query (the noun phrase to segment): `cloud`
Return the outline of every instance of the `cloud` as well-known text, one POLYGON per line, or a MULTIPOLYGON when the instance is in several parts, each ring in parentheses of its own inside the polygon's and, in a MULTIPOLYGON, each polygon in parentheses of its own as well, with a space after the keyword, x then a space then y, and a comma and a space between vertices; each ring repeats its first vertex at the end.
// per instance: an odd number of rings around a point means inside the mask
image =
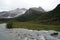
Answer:
POLYGON ((39 7, 40 6, 46 10, 51 10, 57 6, 58 3, 59 5, 60 1, 60 0, 56 1, 58 0, 0 0, 0 10, 4 10, 2 11, 7 10, 9 10, 19 8, 26 8, 35 7, 39 7))

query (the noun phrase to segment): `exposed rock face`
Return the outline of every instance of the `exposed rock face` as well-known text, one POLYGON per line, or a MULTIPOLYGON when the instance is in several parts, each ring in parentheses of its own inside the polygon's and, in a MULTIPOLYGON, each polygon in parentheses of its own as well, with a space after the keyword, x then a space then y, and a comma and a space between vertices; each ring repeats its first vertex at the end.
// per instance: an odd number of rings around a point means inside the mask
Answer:
POLYGON ((60 34, 56 32, 57 33, 52 33, 51 36, 56 37, 60 34))

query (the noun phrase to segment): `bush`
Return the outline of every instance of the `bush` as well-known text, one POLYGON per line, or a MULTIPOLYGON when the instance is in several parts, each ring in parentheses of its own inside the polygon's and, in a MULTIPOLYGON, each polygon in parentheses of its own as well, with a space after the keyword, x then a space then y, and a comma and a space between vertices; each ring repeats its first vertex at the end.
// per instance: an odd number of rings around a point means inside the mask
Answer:
POLYGON ((14 27, 12 27, 13 24, 12 23, 8 23, 6 27, 6 28, 10 29, 14 27))

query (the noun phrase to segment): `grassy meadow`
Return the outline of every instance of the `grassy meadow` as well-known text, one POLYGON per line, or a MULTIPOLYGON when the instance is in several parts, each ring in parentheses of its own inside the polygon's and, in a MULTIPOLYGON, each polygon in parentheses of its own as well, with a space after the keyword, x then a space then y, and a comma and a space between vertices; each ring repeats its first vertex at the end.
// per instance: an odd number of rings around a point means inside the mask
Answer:
POLYGON ((34 30, 53 30, 60 31, 60 25, 52 25, 44 24, 40 24, 29 22, 7 22, 10 23, 12 26, 12 28, 22 28, 34 30))

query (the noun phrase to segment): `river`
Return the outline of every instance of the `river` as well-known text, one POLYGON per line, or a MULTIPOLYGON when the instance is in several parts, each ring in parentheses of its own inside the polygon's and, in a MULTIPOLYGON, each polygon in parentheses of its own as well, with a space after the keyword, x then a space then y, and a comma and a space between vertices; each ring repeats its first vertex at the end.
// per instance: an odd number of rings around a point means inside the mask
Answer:
POLYGON ((45 30, 41 30, 39 31, 35 30, 31 30, 20 28, 8 29, 6 28, 6 24, 4 23, 2 24, 0 24, 0 40, 60 40, 60 32, 59 32, 52 30, 47 30, 49 31, 45 30), (52 36, 50 35, 54 33, 58 33, 58 35, 57 35, 52 36))

